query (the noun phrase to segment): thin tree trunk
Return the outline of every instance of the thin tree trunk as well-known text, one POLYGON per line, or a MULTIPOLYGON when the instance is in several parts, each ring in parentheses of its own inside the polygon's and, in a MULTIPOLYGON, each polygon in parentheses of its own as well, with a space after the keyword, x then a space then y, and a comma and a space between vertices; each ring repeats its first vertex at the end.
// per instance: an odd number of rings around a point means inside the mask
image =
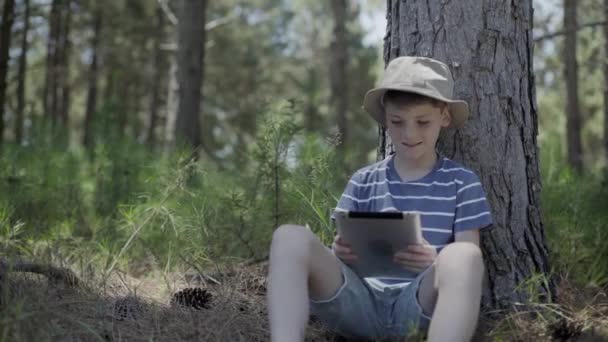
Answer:
MULTIPOLYGON (((438 148, 444 155, 462 163, 479 174, 493 211, 494 229, 482 234, 482 247, 488 278, 483 295, 483 309, 511 309, 514 302, 527 302, 531 295, 523 288, 517 288, 523 281, 538 273, 548 276, 550 269, 540 209, 540 181, 537 142, 538 125, 532 62, 532 0, 509 2, 482 0, 465 0, 446 2, 436 2, 407 0, 388 0, 388 22, 384 54, 386 63, 398 56, 415 55, 436 58, 450 66, 455 79, 455 96, 468 101, 472 115, 463 129, 443 132, 438 148)), ((550 278, 546 287, 544 283, 534 286, 543 300, 554 296, 554 283, 550 278)), ((385 133, 381 130, 381 142, 386 144, 385 133)), ((380 146, 379 150, 384 153, 391 146, 380 146)))
POLYGON ((6 93, 7 86, 8 64, 10 56, 9 55, 9 51, 11 43, 11 35, 14 18, 14 7, 15 3, 14 0, 5 0, 4 3, 2 17, 2 23, 0 29, 0 145, 3 141, 4 134, 4 113, 6 93))
POLYGON ((102 13, 101 8, 97 8, 94 17, 94 33, 91 45, 92 45, 92 58, 89 73, 89 82, 85 116, 83 144, 90 149, 93 145, 93 125, 95 116, 98 88, 98 75, 99 71, 98 58, 100 51, 100 44, 102 24, 102 13))
POLYGON ((58 109, 59 119, 63 126, 67 129, 69 121, 70 97, 69 66, 71 45, 70 41, 71 17, 71 4, 72 0, 65 0, 61 24, 61 33, 59 38, 58 59, 58 76, 59 80, 58 85, 61 95, 61 100, 58 104, 58 109))
POLYGON ((50 101, 50 91, 53 86, 53 64, 52 62, 55 48, 54 35, 57 26, 55 23, 56 13, 58 10, 59 0, 52 0, 50 12, 48 21, 49 25, 47 43, 46 70, 45 78, 42 97, 44 116, 52 120, 53 115, 50 111, 51 104, 50 101))
POLYGON ((135 88, 136 86, 134 82, 128 82, 124 87, 121 92, 123 96, 120 97, 121 104, 117 113, 118 125, 118 130, 120 138, 126 136, 128 124, 128 116, 135 113, 132 112, 133 107, 132 104, 134 100, 134 96, 136 96, 136 92, 135 88))
POLYGON ((316 132, 316 127, 318 127, 319 121, 318 107, 317 98, 317 94, 319 90, 319 81, 317 73, 319 69, 310 67, 311 68, 306 68, 306 78, 303 83, 304 89, 306 95, 305 114, 305 127, 307 132, 311 133, 316 132))
POLYGON ((568 158, 568 162, 571 167, 578 172, 581 172, 583 168, 581 134, 581 117, 578 92, 578 65, 576 57, 577 51, 577 36, 576 32, 577 22, 577 4, 576 0, 564 0, 564 25, 566 33, 563 53, 564 63, 564 77, 566 85, 566 89, 567 103, 566 107, 567 123, 566 130, 567 134, 568 158))
POLYGON ((334 21, 334 39, 331 45, 331 58, 330 79, 333 109, 336 116, 338 129, 341 136, 341 143, 338 148, 343 149, 348 139, 348 123, 347 119, 348 103, 348 86, 349 82, 347 68, 349 59, 348 55, 347 32, 346 28, 347 16, 347 8, 348 4, 346 0, 330 0, 334 21))
POLYGON ((51 4, 49 23, 49 35, 47 45, 46 76, 44 95, 43 95, 45 114, 48 119, 49 117, 54 126, 57 120, 58 106, 58 65, 58 61, 59 39, 61 31, 61 17, 63 0, 53 0, 51 4))
POLYGON ((169 64, 167 96, 167 104, 166 108, 167 112, 166 117, 165 145, 166 151, 170 151, 175 143, 176 135, 176 126, 179 92, 179 87, 177 77, 177 65, 175 53, 172 53, 169 64))
MULTIPOLYGON (((309 66, 305 67, 306 73, 304 80, 301 82, 296 79, 296 84, 301 88, 299 88, 306 96, 304 112, 305 118, 304 126, 307 132, 316 132, 319 122, 318 96, 320 88, 320 77, 325 76, 319 74, 319 69, 309 66)), ((311 53, 312 56, 320 56, 322 53, 319 44, 319 29, 316 25, 309 29, 311 29, 310 37, 308 41, 308 49, 311 53)))
MULTIPOLYGON (((608 175, 608 25, 603 25, 604 43, 604 63, 603 67, 604 79, 604 140, 605 162, 605 168, 608 175)), ((608 0, 604 0, 604 19, 608 22, 608 0)))
POLYGON ((161 85, 163 78, 163 73, 165 70, 165 66, 163 52, 161 49, 161 44, 164 38, 164 17, 165 15, 160 5, 158 5, 156 11, 156 34, 154 40, 154 79, 152 89, 152 93, 149 111, 148 129, 146 143, 152 147, 155 143, 155 131, 158 124, 158 111, 160 104, 161 85))
POLYGON ((178 25, 177 78, 179 84, 178 97, 178 107, 175 125, 176 139, 181 139, 195 149, 199 148, 202 142, 201 137, 200 117, 202 94, 202 85, 204 70, 205 19, 206 15, 207 0, 180 0, 179 5, 178 25))
POLYGON ((17 101, 17 108, 15 122, 15 142, 20 145, 23 140, 23 132, 25 104, 25 80, 27 64, 28 41, 30 10, 30 0, 24 0, 23 5, 24 6, 23 13, 23 23, 24 23, 21 42, 21 51, 19 59, 18 74, 17 101))
POLYGON ((115 86, 117 82, 118 76, 121 73, 119 64, 115 63, 112 57, 110 51, 104 55, 105 81, 102 83, 106 83, 105 84, 103 91, 102 101, 104 105, 104 107, 108 108, 112 111, 116 110, 116 107, 118 107, 118 101, 115 95, 115 86))
MULTIPOLYGON (((140 120, 142 111, 142 101, 145 97, 146 92, 148 91, 147 84, 141 83, 143 82, 138 82, 135 86, 134 93, 134 97, 132 105, 132 118, 130 124, 131 127, 127 126, 127 132, 135 138, 142 137, 144 129, 142 129, 142 120, 140 120)), ((145 50, 145 46, 141 48, 145 50)))

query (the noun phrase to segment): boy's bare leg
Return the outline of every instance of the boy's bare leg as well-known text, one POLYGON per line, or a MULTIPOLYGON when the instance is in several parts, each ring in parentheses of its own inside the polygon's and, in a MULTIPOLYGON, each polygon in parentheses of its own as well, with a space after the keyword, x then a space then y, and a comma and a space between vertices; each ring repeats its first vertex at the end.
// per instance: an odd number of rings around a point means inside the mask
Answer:
POLYGON ((439 255, 436 262, 421 281, 418 298, 425 314, 433 313, 428 335, 428 341, 470 341, 476 327, 480 307, 482 280, 484 269, 481 251, 475 244, 464 242, 455 242, 445 247, 439 255))
POLYGON ((334 295, 343 283, 339 261, 319 240, 307 227, 294 225, 283 225, 276 230, 273 236, 270 254, 268 282, 268 298, 271 341, 303 341, 306 327, 309 317, 309 298, 318 299, 326 299, 334 295))

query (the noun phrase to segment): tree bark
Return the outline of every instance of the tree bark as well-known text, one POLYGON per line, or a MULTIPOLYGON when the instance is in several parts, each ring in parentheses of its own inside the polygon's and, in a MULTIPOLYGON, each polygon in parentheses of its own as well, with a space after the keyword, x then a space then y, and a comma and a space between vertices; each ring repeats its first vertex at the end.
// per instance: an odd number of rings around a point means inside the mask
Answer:
POLYGON ((202 143, 201 138, 200 117, 202 93, 202 86, 204 67, 205 17, 207 4, 207 0, 180 0, 177 30, 178 34, 177 69, 178 91, 178 107, 175 125, 175 137, 177 141, 181 139, 194 149, 198 149, 202 143))
POLYGON ((88 148, 92 148, 93 144, 93 124, 95 116, 97 98, 98 88, 98 77, 99 71, 98 58, 100 51, 100 44, 102 24, 102 13, 101 8, 97 8, 94 17, 94 32, 91 44, 92 50, 92 57, 89 71, 88 90, 85 116, 84 129, 83 144, 88 148))
MULTIPOLYGON (((490 0, 466 0, 446 2, 436 2, 405 0, 388 0, 388 22, 384 53, 386 63, 398 56, 413 55, 432 57, 450 65, 455 81, 455 96, 468 101, 472 114, 464 128, 455 131, 447 130, 442 133, 438 146, 442 154, 464 164, 478 174, 486 192, 493 211, 494 229, 482 233, 482 247, 488 278, 483 294, 483 311, 494 309, 511 309, 514 302, 527 302, 531 295, 523 288, 516 287, 536 273, 547 275, 550 270, 540 209, 540 181, 537 142, 538 125, 532 62, 532 0, 509 2, 490 0)), ((543 300, 554 296, 554 282, 549 278, 547 283, 533 284, 543 300)), ((391 147, 387 140, 385 131, 381 129, 379 151, 382 158, 391 147)))
POLYGON ((155 132, 158 124, 158 111, 160 104, 160 96, 163 77, 163 72, 166 70, 164 60, 163 52, 161 49, 161 45, 164 38, 164 17, 165 15, 160 5, 158 5, 156 11, 156 34, 154 40, 154 79, 152 89, 152 93, 149 112, 148 129, 146 141, 148 145, 153 146, 156 140, 155 132))
POLYGON ((25 103, 25 79, 27 67, 28 40, 30 11, 30 0, 23 0, 23 28, 21 40, 21 50, 19 58, 18 75, 17 98, 17 106, 15 122, 15 142, 20 145, 23 140, 24 119, 25 103))
POLYGON ((578 65, 576 57, 577 53, 577 36, 576 32, 577 22, 577 5, 576 0, 564 0, 564 23, 565 31, 568 32, 565 36, 565 43, 563 48, 564 68, 564 76, 566 87, 566 91, 567 103, 566 107, 567 123, 566 129, 567 135, 567 156, 569 165, 578 172, 581 172, 583 168, 581 136, 581 117, 578 92, 578 65))
MULTIPOLYGON (((604 63, 603 67, 604 81, 604 139, 605 163, 605 170, 608 175, 608 25, 603 25, 604 45, 604 63)), ((608 22, 608 0, 604 0, 604 19, 608 22)))
POLYGON ((347 10, 348 4, 346 0, 330 0, 334 20, 333 39, 330 49, 331 53, 330 74, 331 96, 333 109, 336 116, 338 129, 341 136, 341 143, 338 148, 342 149, 346 145, 348 138, 348 123, 347 119, 348 113, 348 104, 349 80, 347 70, 349 58, 348 54, 347 33, 346 24, 348 15, 347 10))
POLYGON ((8 64, 10 56, 9 55, 9 51, 11 43, 11 35, 14 18, 14 10, 15 0, 5 0, 4 3, 2 17, 2 22, 0 28, 0 145, 3 141, 4 135, 4 111, 7 86, 8 64))

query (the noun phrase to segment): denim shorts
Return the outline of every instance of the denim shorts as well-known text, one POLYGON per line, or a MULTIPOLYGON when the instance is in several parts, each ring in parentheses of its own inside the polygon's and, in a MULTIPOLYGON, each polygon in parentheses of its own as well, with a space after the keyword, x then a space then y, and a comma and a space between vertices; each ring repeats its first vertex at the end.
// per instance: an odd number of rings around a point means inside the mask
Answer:
POLYGON ((311 314, 331 330, 347 337, 364 338, 390 338, 406 336, 411 332, 428 329, 431 318, 425 315, 417 299, 418 288, 426 270, 418 275, 410 284, 400 288, 386 288, 382 291, 369 285, 366 281, 362 279, 349 267, 340 260, 343 277, 343 284, 331 298, 323 300, 310 300, 311 314))

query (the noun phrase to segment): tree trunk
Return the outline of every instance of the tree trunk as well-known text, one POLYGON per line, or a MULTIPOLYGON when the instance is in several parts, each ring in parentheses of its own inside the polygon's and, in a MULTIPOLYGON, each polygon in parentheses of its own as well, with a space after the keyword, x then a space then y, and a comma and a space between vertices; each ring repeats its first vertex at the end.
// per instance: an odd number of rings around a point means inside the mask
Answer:
MULTIPOLYGON (((516 289, 522 282, 537 273, 548 275, 550 269, 540 209, 540 182, 537 137, 538 130, 532 62, 532 0, 524 0, 515 2, 468 0, 445 2, 435 2, 404 0, 388 0, 388 22, 384 54, 386 63, 398 56, 415 55, 436 58, 450 66, 455 80, 455 96, 468 101, 472 114, 465 127, 456 131, 448 130, 442 133, 438 147, 442 154, 462 163, 477 173, 482 182, 492 208, 495 228, 482 234, 482 246, 488 278, 483 294, 484 311, 491 309, 511 309, 514 302, 526 302, 530 294, 523 288, 516 289)), ((550 278, 547 288, 544 283, 534 286, 543 300, 554 296, 554 283, 550 278)), ((389 148, 385 132, 381 130, 379 151, 382 158, 389 148)))
MULTIPOLYGON (((604 139, 605 163, 605 170, 608 175, 608 25, 603 25, 604 43, 604 63, 603 67, 604 81, 604 139)), ((604 0, 604 19, 608 22, 608 0, 604 0)))
POLYGON ((53 0, 51 4, 51 8, 49 16, 49 32, 47 44, 46 73, 45 84, 43 94, 43 101, 44 115, 54 123, 57 121, 57 116, 58 84, 57 85, 58 72, 57 68, 58 62, 59 37, 60 37, 61 26, 62 0, 53 0))
POLYGON ((3 141, 4 134, 4 121, 5 117, 4 113, 7 83, 9 52, 11 41, 11 35, 14 18, 14 0, 5 0, 4 3, 2 15, 2 22, 0 28, 0 145, 3 141))
POLYGON ((305 112, 305 128, 308 133, 312 133, 317 132, 317 127, 319 127, 319 122, 320 118, 318 104, 317 100, 320 86, 320 82, 318 72, 318 68, 308 67, 307 66, 306 71, 305 79, 302 83, 302 89, 306 97, 304 114, 305 112))
POLYGON ((179 4, 179 10, 177 30, 178 38, 177 65, 178 95, 178 107, 175 125, 175 137, 177 141, 181 139, 195 149, 201 146, 200 109, 202 95, 202 84, 204 69, 205 16, 207 0, 181 0, 179 4))
POLYGON ((20 145, 23 140, 23 136, 25 103, 25 80, 27 64, 28 41, 30 10, 30 0, 24 0, 23 5, 23 27, 21 43, 21 50, 19 59, 18 74, 17 101, 17 108, 15 122, 15 142, 20 145))
POLYGON ((63 14, 62 15, 60 33, 58 41, 58 67, 57 65, 58 73, 58 89, 61 95, 61 99, 57 98, 58 104, 57 103, 58 112, 58 118, 62 125, 67 128, 69 121, 70 93, 69 74, 69 61, 71 44, 69 39, 71 24, 71 4, 72 0, 65 0, 65 3, 62 9, 63 14))
POLYGON ((129 120, 129 116, 134 114, 132 110, 134 106, 132 104, 136 95, 136 82, 129 82, 121 89, 120 104, 119 109, 116 113, 117 116, 118 136, 122 138, 126 136, 128 127, 129 120))
POLYGON ((155 133, 158 122, 158 111, 160 104, 160 100, 161 86, 163 78, 163 72, 166 70, 165 67, 163 52, 161 49, 161 45, 164 38, 164 14, 161 6, 159 4, 156 9, 156 34, 154 40, 154 79, 152 87, 152 93, 149 111, 148 129, 146 141, 148 145, 153 146, 155 142, 155 133))
POLYGON ((101 36, 102 20, 102 15, 101 8, 97 8, 94 17, 94 32, 91 45, 92 45, 92 57, 89 72, 88 91, 85 116, 83 144, 88 148, 92 148, 93 144, 93 125, 95 116, 98 88, 98 75, 99 71, 98 58, 100 51, 99 50, 101 36))
POLYGON ((167 111, 166 116, 165 147, 167 152, 170 151, 175 142, 176 123, 178 106, 179 88, 177 77, 177 65, 175 53, 172 53, 170 57, 168 76, 167 100, 166 111, 167 111))
POLYGON ((564 66, 564 77, 566 85, 566 91, 567 101, 566 110, 567 120, 566 133, 567 131, 568 161, 569 165, 575 170, 579 172, 583 170, 581 133, 581 117, 578 93, 578 65, 576 57, 577 53, 577 35, 576 31, 577 23, 577 5, 576 0, 564 0, 564 28, 566 32, 563 50, 564 66))
POLYGON ((336 116, 338 129, 341 136, 341 143, 339 146, 342 150, 348 139, 347 113, 348 109, 348 85, 349 81, 347 72, 348 60, 348 50, 346 24, 347 18, 347 8, 348 4, 346 0, 335 0, 330 1, 334 20, 334 39, 331 45, 330 81, 331 89, 332 106, 336 116))

